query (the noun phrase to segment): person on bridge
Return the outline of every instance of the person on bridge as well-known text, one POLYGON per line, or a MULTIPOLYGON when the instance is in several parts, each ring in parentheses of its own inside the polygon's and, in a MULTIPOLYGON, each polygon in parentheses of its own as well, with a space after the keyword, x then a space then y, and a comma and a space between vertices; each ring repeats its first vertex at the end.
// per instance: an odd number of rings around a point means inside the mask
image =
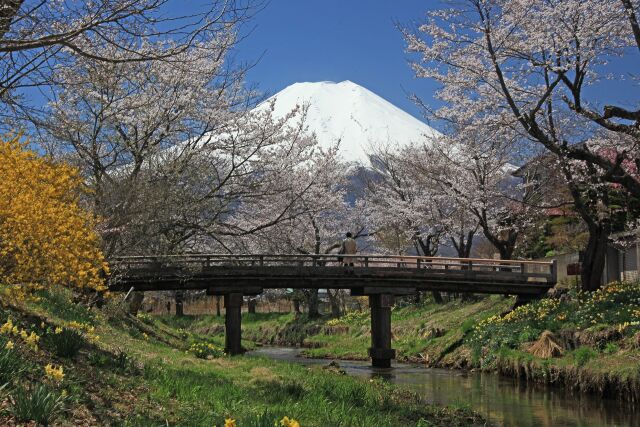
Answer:
MULTIPOLYGON (((357 244, 351 232, 347 232, 346 237, 343 241, 340 253, 347 255, 355 255, 357 252, 357 244)), ((349 266, 353 267, 354 265, 353 258, 344 258, 344 266, 349 266)))

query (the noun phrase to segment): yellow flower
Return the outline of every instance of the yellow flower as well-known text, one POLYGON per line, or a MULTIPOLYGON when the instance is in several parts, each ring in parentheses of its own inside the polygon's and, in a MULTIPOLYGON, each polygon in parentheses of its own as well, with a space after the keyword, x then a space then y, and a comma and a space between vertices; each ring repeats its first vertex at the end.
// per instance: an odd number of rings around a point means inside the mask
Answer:
POLYGON ((236 420, 231 418, 226 418, 225 421, 224 427, 236 427, 236 420))
POLYGON ((286 416, 280 421, 280 425, 283 427, 300 427, 300 425, 298 421, 292 418, 286 416))
POLYGON ((14 345, 12 341, 8 341, 5 346, 5 350, 6 349, 10 350, 14 348, 14 345))
POLYGON ((149 338, 148 334, 143 332, 143 334, 142 334, 144 339, 146 340, 150 339, 149 338))
POLYGON ((7 334, 11 334, 14 327, 14 326, 11 319, 9 318, 0 328, 0 333, 7 334))
POLYGON ((0 249, 0 265, 9 261, 12 268, 3 278, 3 282, 9 285, 26 284, 10 294, 23 300, 29 292, 43 287, 34 284, 39 283, 96 289, 104 286, 101 272, 105 259, 99 248, 98 234, 94 230, 96 221, 92 214, 79 206, 80 195, 85 192, 83 180, 78 170, 62 162, 55 162, 27 149, 27 145, 20 135, 0 137, 0 216, 3 220, 0 224, 0 238, 3 248, 11 248, 11 253, 0 249))
POLYGON ((58 369, 50 364, 47 364, 44 368, 46 377, 51 380, 57 383, 59 383, 63 380, 65 375, 62 367, 61 365, 58 369))
POLYGON ((63 330, 62 327, 56 327, 54 331, 55 334, 61 334, 63 330))
POLYGON ((37 345, 40 339, 38 335, 33 332, 31 332, 31 334, 25 338, 25 340, 26 344, 34 350, 38 349, 37 345))

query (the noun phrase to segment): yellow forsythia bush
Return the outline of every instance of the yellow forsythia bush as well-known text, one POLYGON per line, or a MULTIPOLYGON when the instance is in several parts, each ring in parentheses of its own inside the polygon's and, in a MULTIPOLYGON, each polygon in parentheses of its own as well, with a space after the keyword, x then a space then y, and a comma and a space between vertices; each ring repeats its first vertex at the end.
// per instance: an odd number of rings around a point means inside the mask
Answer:
POLYGON ((37 287, 63 286, 75 288, 103 289, 104 285, 101 274, 107 267, 99 247, 99 237, 94 230, 94 220, 91 214, 80 207, 78 201, 84 186, 78 170, 68 165, 51 161, 26 148, 25 144, 17 137, 0 137, 0 284, 14 292, 23 293, 37 287))

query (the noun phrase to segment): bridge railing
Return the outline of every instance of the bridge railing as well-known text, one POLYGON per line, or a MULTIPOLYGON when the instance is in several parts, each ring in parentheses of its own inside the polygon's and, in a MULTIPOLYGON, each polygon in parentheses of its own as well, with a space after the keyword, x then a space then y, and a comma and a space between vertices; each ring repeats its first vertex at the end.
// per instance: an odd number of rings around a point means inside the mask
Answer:
POLYGON ((341 267, 345 264, 360 268, 372 268, 423 269, 448 271, 463 270, 473 272, 498 272, 525 275, 533 279, 538 278, 555 283, 557 275, 555 263, 542 261, 506 260, 471 258, 404 256, 365 254, 350 255, 340 254, 287 254, 283 255, 261 254, 186 254, 182 255, 162 255, 114 257, 110 261, 118 270, 168 268, 203 269, 210 267, 228 266, 241 267, 276 267, 280 266, 301 267, 341 267))

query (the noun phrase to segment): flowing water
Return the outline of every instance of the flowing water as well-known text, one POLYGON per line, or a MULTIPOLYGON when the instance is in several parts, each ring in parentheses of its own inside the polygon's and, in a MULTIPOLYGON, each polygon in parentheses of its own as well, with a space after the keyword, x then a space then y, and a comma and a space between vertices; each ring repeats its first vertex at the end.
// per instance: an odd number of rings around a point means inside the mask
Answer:
MULTIPOLYGON (((640 408, 631 406, 613 399, 603 399, 588 395, 573 393, 557 388, 522 384, 516 380, 489 373, 472 373, 460 371, 428 368, 407 364, 395 364, 392 369, 374 369, 366 362, 340 360, 338 365, 350 375, 368 378, 378 377, 407 388, 417 393, 427 402, 445 405, 456 405, 469 407, 480 413, 492 423, 500 426, 519 427, 599 427, 627 426, 640 427, 640 408)), ((326 365, 331 361, 324 359, 308 359, 298 357, 299 349, 276 347, 263 347, 251 353, 271 358, 308 365, 326 365)))

